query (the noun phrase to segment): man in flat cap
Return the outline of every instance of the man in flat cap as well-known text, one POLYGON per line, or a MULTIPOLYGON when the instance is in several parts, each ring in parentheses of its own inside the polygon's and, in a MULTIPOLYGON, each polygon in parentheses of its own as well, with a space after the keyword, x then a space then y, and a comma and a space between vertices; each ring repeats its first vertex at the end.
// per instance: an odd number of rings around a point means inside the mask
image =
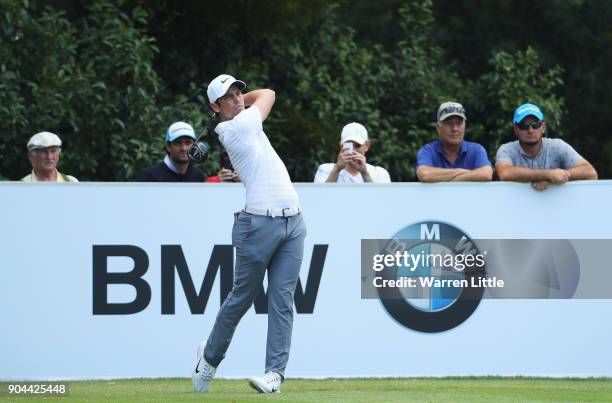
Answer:
POLYGON ((31 173, 23 178, 22 181, 33 182, 43 181, 58 182, 79 182, 76 178, 72 176, 63 174, 56 169, 59 162, 62 142, 56 134, 49 132, 41 132, 32 136, 27 144, 28 153, 28 157, 32 164, 33 169, 31 173))

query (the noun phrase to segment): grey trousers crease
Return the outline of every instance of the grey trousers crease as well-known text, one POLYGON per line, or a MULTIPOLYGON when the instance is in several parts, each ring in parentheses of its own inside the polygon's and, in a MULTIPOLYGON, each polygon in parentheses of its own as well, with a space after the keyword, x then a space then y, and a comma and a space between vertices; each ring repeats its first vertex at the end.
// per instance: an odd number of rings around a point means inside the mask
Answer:
POLYGON ((242 211, 234 223, 232 234, 232 242, 236 250, 236 261, 233 288, 222 305, 218 314, 204 351, 204 357, 208 363, 216 367, 224 358, 238 323, 247 310, 251 307, 263 281, 267 269, 268 273, 268 327, 265 372, 277 372, 283 376, 289 357, 294 310, 293 300, 303 256, 306 227, 301 214, 291 217, 273 217, 253 215, 242 211))

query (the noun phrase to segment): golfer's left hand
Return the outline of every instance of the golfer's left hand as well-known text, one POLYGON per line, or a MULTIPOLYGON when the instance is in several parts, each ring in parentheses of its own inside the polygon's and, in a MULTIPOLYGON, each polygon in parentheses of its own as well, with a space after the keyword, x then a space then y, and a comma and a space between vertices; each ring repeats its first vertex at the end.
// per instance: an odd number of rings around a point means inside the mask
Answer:
POLYGON ((238 176, 234 171, 227 169, 223 168, 218 172, 218 176, 219 176, 221 182, 233 182, 240 181, 240 180, 238 176))

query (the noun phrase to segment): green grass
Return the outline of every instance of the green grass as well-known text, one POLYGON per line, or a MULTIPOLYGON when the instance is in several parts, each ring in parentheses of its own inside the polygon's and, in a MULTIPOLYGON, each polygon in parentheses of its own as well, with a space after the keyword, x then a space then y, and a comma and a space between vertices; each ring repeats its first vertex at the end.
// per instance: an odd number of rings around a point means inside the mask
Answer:
MULTIPOLYGON (((35 397, 31 399, 37 402, 49 401, 54 402, 67 401, 90 402, 153 402, 157 401, 180 402, 186 401, 235 402, 268 401, 281 402, 397 402, 409 401, 422 402, 552 402, 562 401, 612 402, 612 378, 577 379, 573 378, 539 378, 471 377, 446 378, 327 379, 323 380, 289 379, 282 385, 282 395, 265 395, 257 393, 249 387, 246 380, 215 380, 211 389, 207 394, 196 394, 191 391, 191 380, 184 378, 140 379, 101 381, 69 381, 69 397, 35 397)), ((21 397, 14 398, 3 395, 0 400, 22 402, 29 399, 21 397)))

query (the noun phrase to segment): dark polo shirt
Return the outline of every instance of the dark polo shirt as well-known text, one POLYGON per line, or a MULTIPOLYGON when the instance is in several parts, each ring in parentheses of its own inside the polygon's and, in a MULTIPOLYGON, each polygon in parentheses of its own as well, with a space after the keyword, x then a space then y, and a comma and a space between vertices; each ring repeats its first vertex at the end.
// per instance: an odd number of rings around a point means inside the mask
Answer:
POLYGON ((173 171, 162 161, 162 162, 148 167, 141 172, 135 177, 134 181, 139 182, 205 182, 205 175, 197 168, 190 164, 184 176, 173 171))

